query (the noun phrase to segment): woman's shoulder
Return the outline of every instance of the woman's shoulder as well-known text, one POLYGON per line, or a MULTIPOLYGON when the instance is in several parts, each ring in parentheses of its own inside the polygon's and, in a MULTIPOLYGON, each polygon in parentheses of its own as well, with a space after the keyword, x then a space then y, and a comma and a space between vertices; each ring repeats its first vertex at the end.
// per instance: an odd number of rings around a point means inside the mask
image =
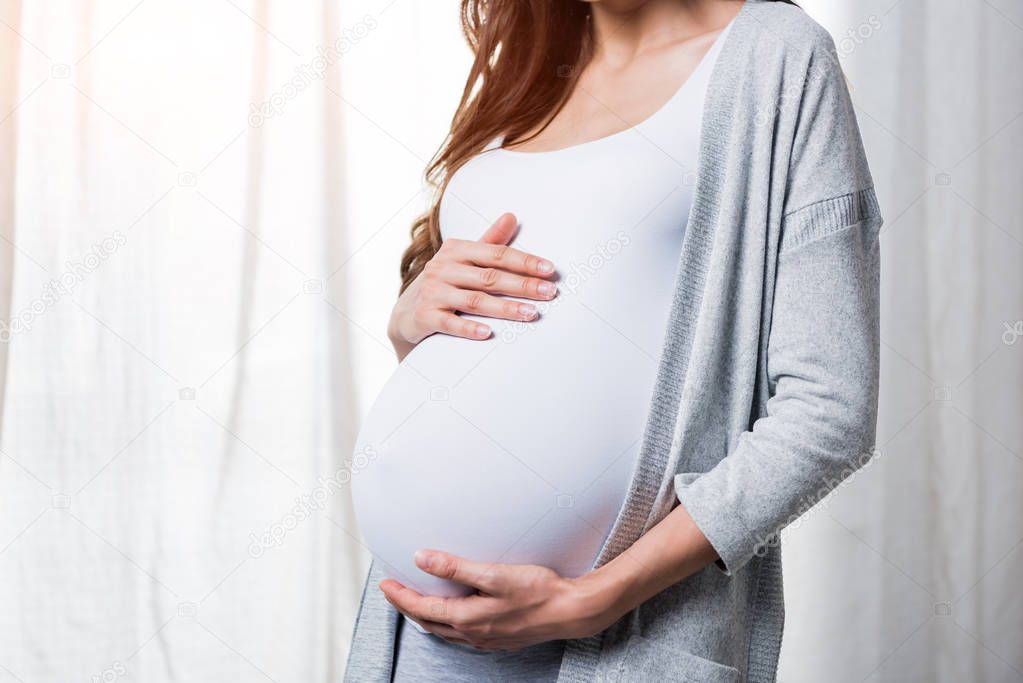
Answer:
POLYGON ((785 2, 758 0, 748 2, 744 10, 747 17, 747 26, 757 44, 754 49, 776 49, 786 53, 794 53, 808 55, 814 53, 826 53, 832 56, 835 52, 835 43, 829 32, 801 8, 785 2))

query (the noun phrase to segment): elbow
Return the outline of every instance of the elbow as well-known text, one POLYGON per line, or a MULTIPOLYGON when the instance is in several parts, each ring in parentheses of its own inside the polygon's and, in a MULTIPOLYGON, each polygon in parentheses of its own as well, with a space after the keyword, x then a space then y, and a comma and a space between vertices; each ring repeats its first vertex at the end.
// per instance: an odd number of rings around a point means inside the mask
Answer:
POLYGON ((843 401, 831 404, 825 415, 819 416, 808 430, 807 441, 815 445, 818 456, 824 464, 822 471, 827 473, 828 484, 833 487, 867 464, 875 453, 877 410, 876 392, 864 391, 846 397, 843 401))

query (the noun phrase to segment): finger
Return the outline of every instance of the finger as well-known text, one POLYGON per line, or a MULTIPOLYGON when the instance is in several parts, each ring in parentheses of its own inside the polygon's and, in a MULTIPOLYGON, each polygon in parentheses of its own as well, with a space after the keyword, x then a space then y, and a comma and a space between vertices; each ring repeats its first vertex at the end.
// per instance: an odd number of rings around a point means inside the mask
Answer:
POLYGON ((503 270, 530 275, 537 275, 544 278, 549 277, 554 273, 554 264, 548 260, 532 254, 505 245, 480 242, 463 241, 455 244, 454 251, 457 259, 479 266, 497 268, 503 270))
POLYGON ((481 651, 518 650, 528 645, 523 641, 502 641, 470 635, 455 627, 444 623, 429 621, 412 620, 421 627, 431 633, 449 642, 461 644, 481 651))
POLYGON ((456 629, 446 625, 427 622, 421 623, 417 621, 424 629, 448 642, 455 643, 469 647, 479 651, 515 651, 520 650, 528 646, 531 642, 525 641, 509 641, 480 638, 471 638, 456 629))
POLYGON ((420 550, 415 553, 415 563, 422 570, 435 576, 470 586, 490 595, 499 594, 504 584, 504 564, 476 562, 435 550, 420 550))
POLYGON ((452 263, 445 271, 445 278, 448 283, 457 287, 538 300, 550 300, 557 294, 557 287, 553 282, 535 277, 526 277, 496 268, 482 268, 452 263))
POLYGON ((447 604, 448 598, 430 597, 423 596, 416 592, 391 579, 386 579, 379 584, 381 590, 384 594, 386 599, 397 609, 417 622, 430 621, 441 623, 448 617, 449 609, 447 604))
POLYGON ((533 305, 496 297, 486 293, 478 291, 457 289, 451 289, 445 296, 442 305, 457 311, 494 318, 521 321, 531 321, 537 317, 537 309, 533 305))
POLYGON ((493 244, 508 244, 516 233, 518 225, 517 220, 513 214, 509 213, 505 213, 486 231, 480 239, 481 242, 493 244))
POLYGON ((434 621, 422 621, 414 620, 424 629, 448 641, 462 644, 472 646, 472 643, 468 640, 467 636, 450 625, 434 621))
POLYGON ((492 330, 488 325, 467 319, 445 310, 436 309, 432 311, 425 313, 423 321, 428 329, 457 337, 479 340, 487 339, 491 336, 492 330))

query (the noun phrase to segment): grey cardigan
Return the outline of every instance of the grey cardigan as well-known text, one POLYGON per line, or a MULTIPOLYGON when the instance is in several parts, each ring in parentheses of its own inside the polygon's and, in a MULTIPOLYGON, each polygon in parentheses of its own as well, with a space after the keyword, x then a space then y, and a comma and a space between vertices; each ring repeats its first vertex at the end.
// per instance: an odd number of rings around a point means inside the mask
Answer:
MULTIPOLYGON (((775 680, 784 619, 779 532, 870 458, 875 434, 878 368, 879 211, 848 92, 830 35, 797 8, 783 3, 748 1, 735 19, 717 60, 707 95, 694 200, 680 254, 673 304, 643 442, 624 505, 596 561, 597 567, 625 550, 681 501, 718 553, 721 560, 648 600, 599 635, 566 642, 559 682, 683 680, 704 683, 775 680)), ((379 573, 371 568, 352 642, 346 681, 389 681, 398 616, 378 590, 379 573)))

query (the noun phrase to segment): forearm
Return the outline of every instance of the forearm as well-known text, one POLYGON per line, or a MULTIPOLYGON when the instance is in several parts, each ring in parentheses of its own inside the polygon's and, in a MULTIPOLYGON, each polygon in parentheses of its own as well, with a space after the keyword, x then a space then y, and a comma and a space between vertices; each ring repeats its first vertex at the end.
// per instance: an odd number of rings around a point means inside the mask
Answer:
POLYGON ((697 572, 717 559, 716 552, 682 505, 677 505, 670 513, 626 550, 608 563, 579 579, 581 589, 588 594, 598 610, 608 613, 616 619, 672 585, 697 572))

